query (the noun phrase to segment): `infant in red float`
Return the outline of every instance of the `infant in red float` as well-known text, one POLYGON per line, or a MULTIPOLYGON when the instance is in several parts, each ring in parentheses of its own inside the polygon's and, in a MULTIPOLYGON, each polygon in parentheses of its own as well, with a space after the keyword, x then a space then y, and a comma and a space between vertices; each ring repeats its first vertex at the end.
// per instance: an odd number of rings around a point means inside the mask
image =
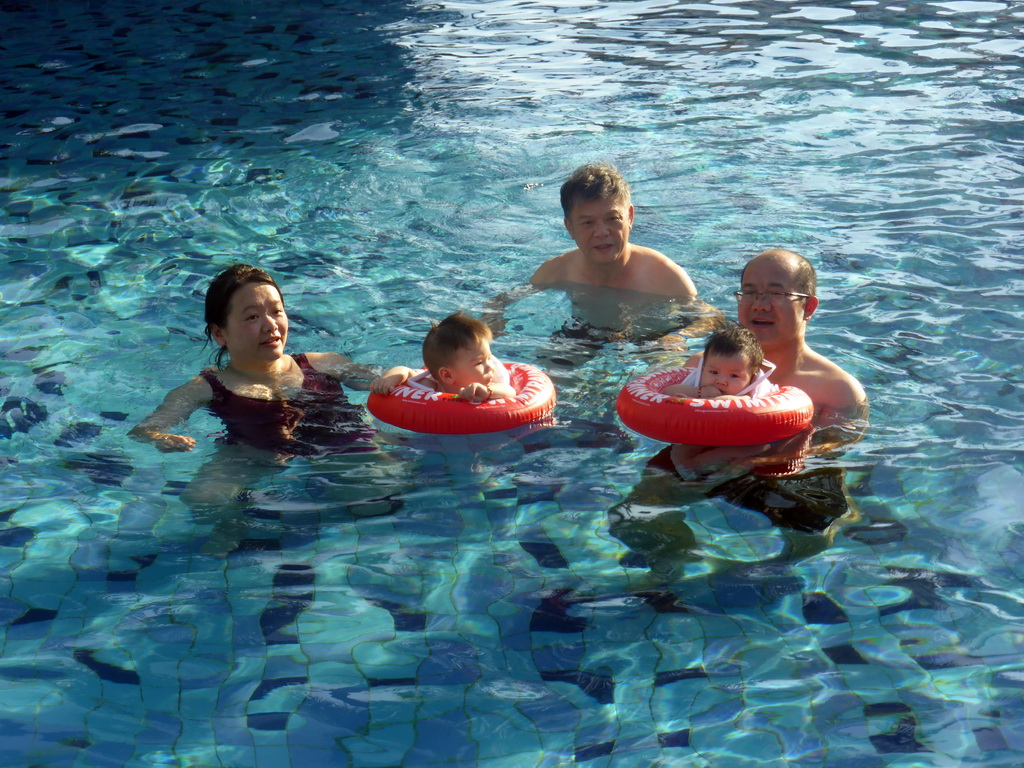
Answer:
POLYGON ((549 414, 554 406, 554 388, 547 376, 537 369, 523 364, 501 364, 490 352, 491 332, 487 325, 472 317, 457 313, 433 325, 423 344, 424 370, 418 371, 402 366, 393 368, 371 383, 371 394, 366 406, 375 417, 388 424, 413 431, 440 434, 466 434, 501 431, 532 422, 549 414))
POLYGON ((640 434, 666 442, 696 446, 742 446, 769 443, 795 435, 807 427, 813 414, 813 404, 803 391, 793 387, 778 388, 767 379, 775 366, 766 361, 755 337, 746 329, 735 326, 711 334, 697 367, 653 372, 632 381, 623 388, 617 400, 617 410, 624 424, 640 434))

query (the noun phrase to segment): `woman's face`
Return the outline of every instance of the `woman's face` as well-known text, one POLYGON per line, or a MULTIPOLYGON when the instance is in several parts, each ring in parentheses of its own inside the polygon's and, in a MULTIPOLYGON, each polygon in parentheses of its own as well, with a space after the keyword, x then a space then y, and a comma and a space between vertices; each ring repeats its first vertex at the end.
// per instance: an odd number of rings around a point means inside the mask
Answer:
POLYGON ((227 349, 233 367, 266 367, 283 357, 288 334, 288 320, 281 295, 274 286, 263 283, 248 283, 237 289, 231 297, 223 326, 214 325, 211 332, 214 341, 227 349))

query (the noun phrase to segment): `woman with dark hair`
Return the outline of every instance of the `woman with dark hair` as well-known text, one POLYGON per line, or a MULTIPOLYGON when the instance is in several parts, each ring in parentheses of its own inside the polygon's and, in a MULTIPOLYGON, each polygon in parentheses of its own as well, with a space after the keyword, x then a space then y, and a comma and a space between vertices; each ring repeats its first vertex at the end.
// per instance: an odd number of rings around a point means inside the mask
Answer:
POLYGON ((155 445, 162 452, 192 451, 196 444, 194 439, 176 430, 195 410, 207 407, 223 421, 227 430, 219 442, 250 447, 286 456, 373 450, 371 428, 362 420, 361 409, 348 403, 340 383, 365 390, 377 373, 336 353, 287 354, 288 320, 279 286, 266 271, 239 263, 217 274, 207 292, 205 302, 206 337, 219 347, 214 366, 168 393, 161 405, 128 433, 132 438, 155 445))

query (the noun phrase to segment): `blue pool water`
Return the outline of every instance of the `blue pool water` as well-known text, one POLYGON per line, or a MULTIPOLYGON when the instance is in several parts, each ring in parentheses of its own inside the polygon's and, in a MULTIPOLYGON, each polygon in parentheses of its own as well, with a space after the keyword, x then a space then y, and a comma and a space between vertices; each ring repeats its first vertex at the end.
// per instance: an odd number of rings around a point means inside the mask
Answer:
MULTIPOLYGON (((1024 465, 1022 192, 1024 9, 1012 2, 613 2, 585 5, 529 2, 86 2, 0 3, 0 236, 4 245, 0 275, 0 766, 122 766, 482 766, 1007 766, 1024 765, 1024 465), (372 460, 297 460, 262 475, 224 515, 196 515, 179 497, 214 454, 218 421, 197 413, 188 429, 200 442, 194 454, 167 456, 125 439, 127 429, 203 365, 201 295, 211 275, 236 260, 258 263, 278 277, 290 307, 292 351, 340 351, 368 364, 414 364, 426 323, 525 282, 542 259, 567 249, 556 190, 573 166, 596 159, 616 162, 633 184, 637 242, 666 252, 688 269, 705 299, 732 313, 729 296, 746 255, 774 245, 802 251, 819 267, 821 305, 809 341, 859 377, 871 395, 872 429, 841 455, 814 458, 796 482, 740 480, 700 493, 643 472, 662 445, 623 431, 611 408, 617 390, 652 362, 644 345, 619 340, 559 372, 558 424, 520 434, 475 439, 389 438, 372 460)), ((566 296, 550 291, 516 303, 495 350, 506 360, 540 361, 570 309, 566 296)))

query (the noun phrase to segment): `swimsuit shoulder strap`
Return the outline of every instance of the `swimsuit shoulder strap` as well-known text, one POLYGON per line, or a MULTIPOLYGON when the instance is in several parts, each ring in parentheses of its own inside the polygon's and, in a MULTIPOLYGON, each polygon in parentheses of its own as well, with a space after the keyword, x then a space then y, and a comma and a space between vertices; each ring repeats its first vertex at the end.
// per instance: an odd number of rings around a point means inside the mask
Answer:
POLYGON ((341 393, 341 385, 337 380, 315 368, 309 360, 305 352, 291 355, 303 374, 303 389, 307 392, 341 393))
POLYGON ((414 375, 406 380, 405 385, 415 389, 432 392, 440 391, 440 388, 436 386, 436 383, 428 370, 424 370, 414 375))
POLYGON ((215 397, 222 397, 229 396, 233 394, 216 375, 212 367, 202 371, 200 375, 211 387, 215 397))

